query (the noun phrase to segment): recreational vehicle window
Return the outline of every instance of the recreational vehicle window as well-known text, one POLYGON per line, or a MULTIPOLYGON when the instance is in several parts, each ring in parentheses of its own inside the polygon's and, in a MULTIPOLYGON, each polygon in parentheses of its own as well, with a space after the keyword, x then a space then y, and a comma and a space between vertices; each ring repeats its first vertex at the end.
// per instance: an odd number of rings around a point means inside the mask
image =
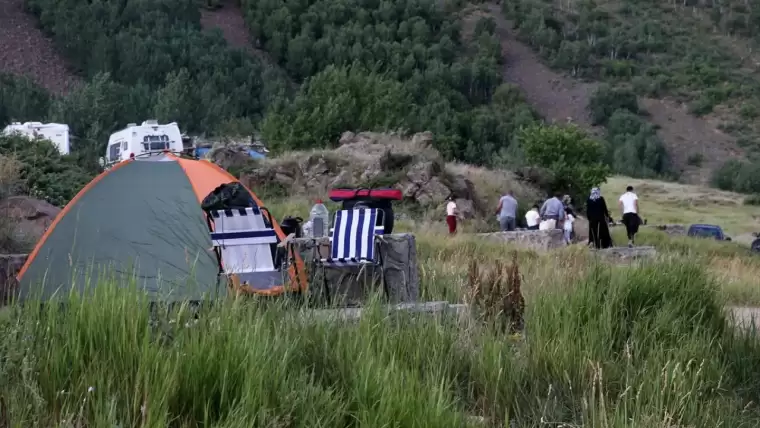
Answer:
POLYGON ((143 146, 145 151, 149 151, 166 150, 170 148, 170 141, 168 135, 148 135, 143 138, 143 146))
POLYGON ((109 161, 114 162, 119 160, 120 158, 120 148, 121 144, 120 142, 110 145, 109 148, 109 161))

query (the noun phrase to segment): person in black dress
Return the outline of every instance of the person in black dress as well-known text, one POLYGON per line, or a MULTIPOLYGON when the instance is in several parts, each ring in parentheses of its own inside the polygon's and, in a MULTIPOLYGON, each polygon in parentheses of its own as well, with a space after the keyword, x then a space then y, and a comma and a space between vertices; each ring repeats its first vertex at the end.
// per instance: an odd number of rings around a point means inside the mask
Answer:
POLYGON ((611 217, 604 198, 601 196, 600 189, 595 187, 591 191, 591 193, 587 201, 587 215, 589 226, 589 244, 593 244, 596 249, 613 247, 612 241, 609 230, 608 224, 611 217))

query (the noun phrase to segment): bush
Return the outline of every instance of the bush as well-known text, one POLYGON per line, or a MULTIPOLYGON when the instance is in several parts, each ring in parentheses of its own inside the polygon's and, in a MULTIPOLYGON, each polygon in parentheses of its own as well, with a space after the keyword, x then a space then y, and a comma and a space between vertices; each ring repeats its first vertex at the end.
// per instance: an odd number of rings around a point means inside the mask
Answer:
POLYGON ((86 171, 77 164, 77 159, 71 156, 61 156, 56 147, 49 140, 29 140, 25 136, 10 136, 0 137, 0 152, 8 156, 13 156, 18 162, 17 166, 20 170, 20 178, 24 181, 17 186, 22 186, 27 189, 31 196, 45 200, 54 205, 63 206, 76 195, 83 186, 93 178, 93 174, 86 171))
POLYGON ((640 112, 636 95, 631 90, 622 88, 614 88, 609 85, 601 85, 595 92, 589 101, 588 109, 590 110, 594 125, 605 125, 612 117, 615 112, 619 110, 626 110, 636 115, 640 112))
POLYGON ((527 161, 531 165, 548 169, 553 176, 552 190, 566 192, 575 198, 586 195, 591 188, 604 182, 609 175, 609 169, 604 163, 604 149, 602 145, 588 137, 585 133, 575 126, 561 127, 554 125, 548 126, 536 125, 521 130, 520 137, 527 161))
POLYGON ((713 185, 721 189, 743 193, 760 193, 760 162, 749 162, 732 159, 726 162, 718 169, 713 174, 712 181, 713 185))
POLYGON ((645 122, 638 116, 626 110, 617 110, 611 117, 608 123, 608 131, 607 136, 611 154, 611 161, 613 170, 618 173, 635 177, 646 178, 663 177, 670 173, 670 160, 664 145, 651 125, 645 122))
POLYGON ((746 197, 743 202, 744 205, 755 206, 760 206, 760 194, 755 194, 746 197))

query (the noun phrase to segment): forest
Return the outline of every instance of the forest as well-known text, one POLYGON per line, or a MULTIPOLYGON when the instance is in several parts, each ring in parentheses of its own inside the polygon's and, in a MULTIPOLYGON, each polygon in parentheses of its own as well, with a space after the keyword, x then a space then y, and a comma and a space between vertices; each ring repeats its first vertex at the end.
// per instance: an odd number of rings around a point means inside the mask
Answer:
MULTIPOLYGON (((486 166, 514 168, 526 165, 519 131, 541 121, 516 88, 502 81, 500 45, 492 18, 477 21, 472 35, 465 39, 457 16, 463 2, 362 0, 277 0, 243 1, 241 5, 255 45, 269 53, 272 63, 228 46, 219 32, 202 32, 197 0, 103 0, 86 4, 69 0, 25 0, 28 9, 87 84, 62 97, 51 96, 22 77, 0 76, 0 122, 43 119, 69 124, 76 138, 73 157, 86 169, 94 171, 109 134, 129 123, 155 118, 161 121, 177 121, 187 133, 213 135, 260 131, 273 150, 300 149, 333 145, 345 130, 432 130, 436 146, 447 158, 486 166)), ((636 107, 635 97, 642 89, 635 77, 648 76, 655 67, 624 71, 642 62, 627 60, 633 56, 665 49, 661 45, 635 42, 642 38, 663 41, 662 29, 624 27, 623 33, 609 31, 611 20, 579 2, 576 13, 557 25, 574 30, 557 32, 549 25, 557 15, 548 2, 521 0, 505 7, 505 14, 520 18, 519 34, 544 53, 554 66, 570 70, 575 75, 614 80, 595 94, 589 107, 596 123, 606 128, 604 160, 614 171, 632 176, 676 178, 663 145, 636 107), (632 83, 624 88, 616 84, 623 78, 632 83), (594 37, 593 50, 585 45, 594 37)), ((706 79, 730 81, 731 70, 696 68, 692 65, 690 74, 642 79, 663 91, 683 87, 683 78, 696 89, 706 79)))

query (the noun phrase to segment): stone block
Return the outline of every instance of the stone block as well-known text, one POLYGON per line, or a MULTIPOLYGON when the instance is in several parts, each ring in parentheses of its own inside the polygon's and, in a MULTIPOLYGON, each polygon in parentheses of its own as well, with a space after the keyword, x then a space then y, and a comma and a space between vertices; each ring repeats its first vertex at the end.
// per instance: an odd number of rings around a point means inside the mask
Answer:
POLYGON ((635 246, 631 248, 627 247, 614 247, 605 249, 595 250, 600 256, 611 260, 626 261, 640 260, 643 259, 653 258, 658 254, 654 246, 635 246))
MULTIPOLYGON (((383 272, 388 290, 391 303, 416 302, 419 296, 419 277, 415 235, 404 233, 379 236, 379 246, 384 262, 383 272)), ((372 266, 361 267, 325 268, 326 277, 333 302, 348 305, 359 305, 365 303, 378 293, 384 293, 380 279, 380 269, 372 266)), ((310 288, 315 292, 320 292, 322 288, 322 270, 313 264, 315 259, 328 254, 329 248, 329 237, 315 238, 296 238, 291 241, 301 255, 307 267, 311 283, 310 288)))
POLYGON ((503 232, 483 233, 478 235, 493 241, 508 243, 524 248, 540 251, 560 248, 566 246, 564 239, 563 231, 556 229, 542 231, 536 230, 519 230, 511 232, 503 232))

